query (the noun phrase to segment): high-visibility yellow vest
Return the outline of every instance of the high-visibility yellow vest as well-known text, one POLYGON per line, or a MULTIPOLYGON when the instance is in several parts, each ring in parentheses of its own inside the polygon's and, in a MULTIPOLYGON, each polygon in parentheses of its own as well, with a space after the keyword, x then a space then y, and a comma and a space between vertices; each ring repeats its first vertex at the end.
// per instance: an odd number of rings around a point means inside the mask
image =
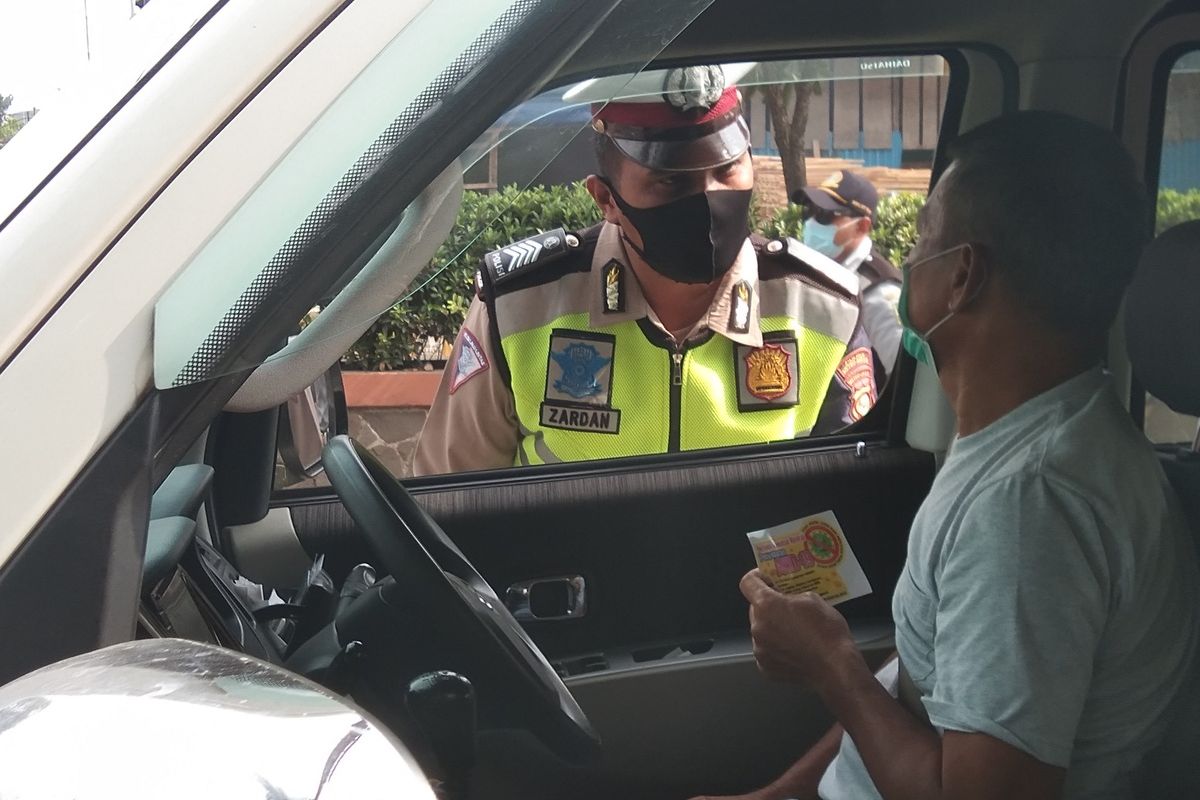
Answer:
MULTIPOLYGON (((763 333, 763 347, 744 346, 713 332, 679 346, 647 318, 591 327, 588 305, 591 265, 588 231, 578 235, 579 246, 548 277, 506 285, 484 270, 481 281, 507 370, 522 437, 514 463, 521 465, 620 457, 769 442, 807 435, 813 428, 835 373, 843 362, 858 319, 857 298, 789 253, 787 246, 753 240, 759 255, 759 325, 763 333), (545 302, 550 284, 555 301, 545 302)), ((564 235, 553 231, 541 237, 564 235)))

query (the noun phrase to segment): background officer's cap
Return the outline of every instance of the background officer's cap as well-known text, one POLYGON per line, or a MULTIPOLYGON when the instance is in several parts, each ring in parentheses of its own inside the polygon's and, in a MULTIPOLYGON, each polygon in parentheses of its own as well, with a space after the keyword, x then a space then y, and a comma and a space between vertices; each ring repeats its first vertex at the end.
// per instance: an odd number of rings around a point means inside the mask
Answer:
POLYGON ((839 215, 851 217, 868 217, 873 219, 877 208, 878 193, 873 184, 864 177, 848 171, 836 171, 818 186, 806 186, 794 192, 791 197, 792 202, 800 205, 819 209, 839 215))
POLYGON ((592 127, 600 134, 608 137, 622 154, 639 164, 656 170, 685 171, 709 169, 737 160, 748 150, 750 144, 748 127, 743 117, 740 94, 735 86, 726 85, 726 76, 720 66, 700 66, 666 70, 660 93, 592 105, 592 127))

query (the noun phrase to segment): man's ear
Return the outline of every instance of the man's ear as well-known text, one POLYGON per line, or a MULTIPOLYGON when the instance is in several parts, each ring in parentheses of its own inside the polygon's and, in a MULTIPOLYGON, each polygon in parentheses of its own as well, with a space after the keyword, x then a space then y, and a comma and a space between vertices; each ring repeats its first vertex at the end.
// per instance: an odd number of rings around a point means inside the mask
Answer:
POLYGON ((955 311, 966 308, 981 296, 988 282, 990 266, 987 262, 985 249, 977 243, 968 243, 958 250, 954 260, 949 309, 955 311))
POLYGON ((869 235, 873 226, 872 221, 870 217, 865 216, 859 218, 856 222, 857 232, 856 230, 856 235, 863 236, 869 235))
POLYGON ((585 181, 585 187, 602 213, 606 221, 619 225, 620 219, 619 211, 613 198, 612 193, 607 183, 595 174, 589 174, 585 181))

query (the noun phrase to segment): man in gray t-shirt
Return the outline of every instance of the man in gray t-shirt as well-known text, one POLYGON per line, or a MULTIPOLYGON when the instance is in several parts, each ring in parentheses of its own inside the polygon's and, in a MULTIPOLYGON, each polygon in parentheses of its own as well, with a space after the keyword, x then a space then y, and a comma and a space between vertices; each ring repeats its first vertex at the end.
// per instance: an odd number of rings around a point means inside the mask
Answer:
POLYGON ((1058 113, 1022 112, 985 124, 952 144, 950 164, 918 220, 919 242, 906 268, 900 308, 907 351, 934 368, 957 416, 957 437, 911 529, 907 560, 893 599, 900 691, 870 674, 841 616, 816 594, 781 596, 753 571, 743 579, 759 666, 772 677, 811 684, 840 724, 778 781, 747 798, 1089 798, 1131 798, 1130 773, 1161 738, 1173 700, 1191 668, 1198 641, 1197 565, 1189 531, 1151 447, 1132 423, 1109 376, 1100 369, 1107 334, 1145 238, 1144 194, 1131 160, 1109 132, 1058 113))
MULTIPOLYGON (((984 733, 1066 772, 1065 797, 1130 797, 1128 777, 1148 749, 1161 738, 1167 708, 1184 675, 1194 646, 1197 573, 1185 521, 1154 455, 1120 403, 1108 376, 1095 368, 1028 401, 981 430, 956 440, 913 524, 907 560, 893 599, 897 650, 936 729, 984 733)), ((851 738, 844 736, 839 756, 819 787, 825 800, 878 797, 851 738)))

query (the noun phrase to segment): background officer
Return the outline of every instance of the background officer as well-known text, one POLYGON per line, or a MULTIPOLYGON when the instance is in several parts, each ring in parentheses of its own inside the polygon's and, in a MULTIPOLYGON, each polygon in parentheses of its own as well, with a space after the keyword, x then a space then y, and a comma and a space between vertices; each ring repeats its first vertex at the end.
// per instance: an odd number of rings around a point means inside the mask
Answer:
POLYGON ((719 66, 670 70, 659 94, 592 108, 599 174, 587 177, 587 187, 605 219, 584 232, 549 231, 485 255, 477 279, 478 291, 460 331, 419 443, 413 470, 421 474, 656 453, 780 440, 838 428, 861 417, 875 400, 872 359, 859 323, 858 284, 845 270, 794 240, 769 242, 750 235, 748 214, 754 177, 739 92, 725 83, 719 66))
POLYGON ((835 260, 857 276, 862 290, 863 325, 885 373, 893 370, 901 340, 901 327, 897 312, 900 290, 901 274, 873 244, 870 235, 874 223, 878 200, 877 190, 865 177, 846 171, 837 171, 818 186, 808 186, 793 193, 792 201, 804 207, 806 217, 804 225, 804 243, 835 260))

